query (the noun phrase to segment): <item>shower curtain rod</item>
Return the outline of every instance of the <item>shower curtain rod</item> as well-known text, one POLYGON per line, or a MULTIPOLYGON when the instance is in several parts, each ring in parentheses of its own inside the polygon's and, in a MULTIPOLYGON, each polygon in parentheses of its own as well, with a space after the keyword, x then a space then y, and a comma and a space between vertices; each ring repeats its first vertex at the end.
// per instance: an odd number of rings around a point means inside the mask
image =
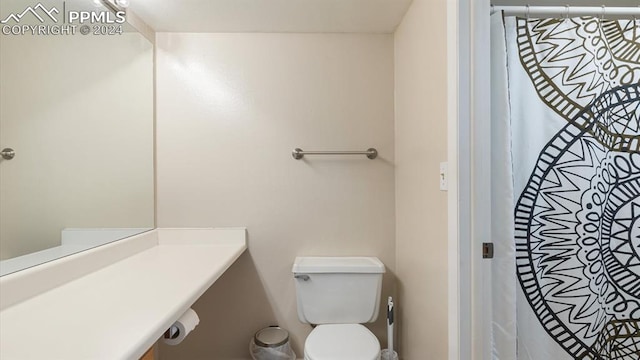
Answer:
POLYGON ((564 16, 562 17, 580 15, 605 16, 635 16, 640 17, 640 7, 628 7, 594 6, 590 7, 586 6, 571 6, 567 5, 563 6, 497 6, 491 5, 491 12, 492 14, 497 11, 504 11, 505 15, 545 15, 564 16))

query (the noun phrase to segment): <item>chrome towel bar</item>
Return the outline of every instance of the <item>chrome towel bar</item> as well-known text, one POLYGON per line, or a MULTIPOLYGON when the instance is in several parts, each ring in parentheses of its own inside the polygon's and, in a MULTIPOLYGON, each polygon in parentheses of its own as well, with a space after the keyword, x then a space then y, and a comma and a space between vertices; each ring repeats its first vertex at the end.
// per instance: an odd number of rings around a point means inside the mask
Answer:
POLYGON ((294 159, 298 160, 302 159, 306 155, 366 155, 370 159, 374 159, 378 156, 378 151, 374 148, 370 148, 365 151, 305 151, 299 148, 293 149, 292 155, 294 159))

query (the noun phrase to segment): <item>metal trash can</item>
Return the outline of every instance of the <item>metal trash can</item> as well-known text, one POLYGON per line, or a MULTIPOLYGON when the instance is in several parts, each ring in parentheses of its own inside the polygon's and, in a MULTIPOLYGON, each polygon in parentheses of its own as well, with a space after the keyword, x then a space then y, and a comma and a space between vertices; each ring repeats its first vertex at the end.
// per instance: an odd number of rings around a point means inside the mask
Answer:
POLYGON ((290 345, 288 331, 277 326, 272 326, 260 330, 255 334, 250 343, 250 353, 253 360, 296 360, 296 356, 290 345))

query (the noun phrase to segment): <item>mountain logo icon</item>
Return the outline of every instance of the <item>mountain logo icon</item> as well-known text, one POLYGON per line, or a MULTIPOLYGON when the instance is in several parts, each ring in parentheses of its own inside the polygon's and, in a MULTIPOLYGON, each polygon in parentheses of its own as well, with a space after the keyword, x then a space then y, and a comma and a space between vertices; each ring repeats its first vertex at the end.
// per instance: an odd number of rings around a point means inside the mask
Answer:
POLYGON ((19 24, 23 17, 30 13, 31 14, 38 19, 41 23, 45 23, 47 17, 53 21, 57 23, 58 21, 54 14, 59 14, 59 10, 53 6, 50 10, 40 3, 32 7, 31 6, 27 7, 24 11, 18 14, 11 14, 5 19, 0 22, 0 23, 5 24, 12 20, 19 24))

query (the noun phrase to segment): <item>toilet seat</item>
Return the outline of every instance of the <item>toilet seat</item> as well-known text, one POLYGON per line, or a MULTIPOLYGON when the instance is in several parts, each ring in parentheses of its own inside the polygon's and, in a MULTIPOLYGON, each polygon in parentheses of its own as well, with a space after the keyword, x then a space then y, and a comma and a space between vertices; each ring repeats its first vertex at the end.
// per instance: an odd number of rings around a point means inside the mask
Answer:
POLYGON ((365 326, 358 324, 328 324, 317 326, 306 339, 304 349, 304 360, 376 360, 380 359, 380 345, 378 339, 365 326))

